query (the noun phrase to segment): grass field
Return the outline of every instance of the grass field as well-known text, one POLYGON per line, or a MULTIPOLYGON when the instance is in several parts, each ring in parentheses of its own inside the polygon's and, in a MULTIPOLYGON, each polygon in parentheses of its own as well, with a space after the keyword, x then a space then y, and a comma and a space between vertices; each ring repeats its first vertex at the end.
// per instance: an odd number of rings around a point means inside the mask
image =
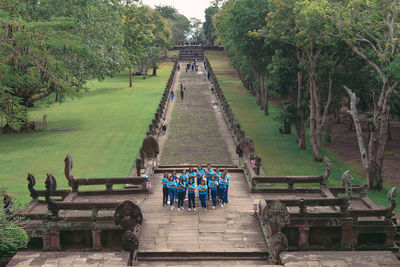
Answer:
POLYGON ((25 204, 30 200, 26 179, 28 171, 35 175, 37 183, 36 188, 44 188, 44 181, 47 173, 52 173, 57 179, 58 188, 69 188, 64 175, 64 158, 67 153, 71 154, 74 160, 74 166, 73 173, 75 177, 116 177, 129 175, 133 163, 152 118, 160 100, 171 71, 173 64, 169 62, 160 64, 157 77, 150 77, 144 80, 140 77, 135 77, 132 89, 128 87, 128 74, 124 72, 101 83, 94 81, 88 83, 89 91, 79 98, 71 99, 62 104, 54 104, 50 105, 43 101, 29 111, 29 120, 34 121, 41 121, 43 114, 48 114, 48 126, 47 130, 29 134, 4 135, 0 136, 0 186, 5 187, 8 192, 13 194, 21 203, 25 204))
MULTIPOLYGON (((307 145, 307 150, 299 150, 294 135, 283 135, 279 133, 279 122, 273 119, 280 113, 280 108, 270 104, 270 116, 265 116, 256 103, 255 98, 243 86, 235 71, 229 63, 228 59, 224 53, 218 52, 207 52, 206 56, 208 57, 226 98, 230 104, 235 115, 248 136, 254 140, 256 152, 262 156, 262 167, 267 175, 306 175, 321 174, 324 170, 323 164, 313 162, 312 153, 309 142, 307 145)), ((326 148, 323 148, 323 154, 328 156, 331 161, 332 172, 330 178, 330 185, 336 186, 341 185, 341 176, 345 170, 350 170, 355 179, 354 184, 363 184, 366 182, 362 168, 358 165, 345 162, 339 159, 336 153, 326 148)), ((386 198, 387 191, 391 186, 386 184, 383 192, 369 192, 368 195, 375 203, 387 206, 389 203, 386 198)), ((400 211, 398 207, 395 211, 398 215, 400 211)))

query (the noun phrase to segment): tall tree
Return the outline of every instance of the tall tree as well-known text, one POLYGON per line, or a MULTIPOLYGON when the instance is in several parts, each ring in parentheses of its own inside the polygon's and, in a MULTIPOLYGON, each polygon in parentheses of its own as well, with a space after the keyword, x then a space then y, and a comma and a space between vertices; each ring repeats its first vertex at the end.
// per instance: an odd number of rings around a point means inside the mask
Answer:
POLYGON ((215 4, 205 9, 205 21, 203 24, 203 30, 206 44, 210 45, 214 45, 217 38, 217 32, 215 27, 213 21, 214 16, 218 13, 219 10, 218 3, 215 4))
POLYGON ((337 27, 339 37, 348 45, 354 53, 365 61, 375 73, 377 78, 381 83, 380 88, 373 88, 373 100, 372 104, 373 116, 369 123, 369 133, 368 150, 363 136, 357 108, 357 98, 353 90, 347 86, 344 86, 351 99, 351 107, 349 111, 353 119, 356 130, 363 168, 366 171, 370 189, 382 189, 383 180, 382 173, 385 146, 387 141, 388 133, 388 125, 390 110, 390 100, 395 90, 398 90, 400 81, 399 70, 400 23, 400 0, 352 0, 348 1, 335 3, 332 8, 335 12, 333 17, 337 27))
POLYGON ((164 6, 160 5, 155 7, 155 11, 156 9, 164 18, 168 19, 169 23, 170 23, 173 35, 173 43, 174 45, 186 40, 187 36, 189 33, 191 28, 190 27, 190 22, 188 18, 187 18, 183 15, 178 13, 178 12, 174 7, 170 6, 164 6))

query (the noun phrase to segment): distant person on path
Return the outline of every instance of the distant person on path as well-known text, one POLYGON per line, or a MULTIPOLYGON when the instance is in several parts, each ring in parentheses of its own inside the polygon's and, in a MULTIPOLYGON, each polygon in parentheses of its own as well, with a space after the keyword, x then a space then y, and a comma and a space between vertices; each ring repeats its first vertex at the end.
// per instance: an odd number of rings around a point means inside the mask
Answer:
POLYGON ((167 126, 168 123, 167 122, 164 118, 161 122, 161 128, 164 136, 166 134, 167 126))
POLYGON ((201 181, 202 180, 203 180, 205 172, 200 164, 198 167, 198 169, 196 174, 197 178, 197 185, 200 185, 201 181))
POLYGON ((198 70, 198 65, 196 65, 195 67, 196 73, 198 70))
POLYGON ((183 204, 185 196, 186 184, 184 180, 181 175, 181 177, 179 179, 178 184, 177 182, 176 187, 178 195, 178 211, 183 210, 183 204))
POLYGON ((204 69, 207 70, 207 68, 206 61, 203 62, 204 66, 204 69))
POLYGON ((215 86, 213 82, 211 84, 211 93, 214 93, 215 91, 215 86))
POLYGON ((192 66, 192 71, 194 71, 195 65, 194 63, 192 66))
POLYGON ((186 84, 183 84, 183 89, 186 90, 186 84))
POLYGON ((211 75, 209 71, 207 71, 207 79, 210 80, 210 75, 211 75))
POLYGON ((189 200, 188 207, 188 211, 192 211, 191 210, 193 206, 193 211, 196 211, 195 202, 195 197, 196 185, 193 178, 190 178, 187 186, 188 194, 188 202, 189 200))
POLYGON ((175 189, 176 183, 174 180, 173 176, 170 176, 168 182, 167 181, 167 186, 169 194, 170 200, 170 210, 173 210, 174 208, 173 204, 174 204, 175 193, 175 189))
POLYGON ((206 211, 207 205, 207 194, 208 188, 205 182, 205 180, 201 180, 201 184, 198 186, 199 196, 201 204, 202 210, 205 211, 206 211))
POLYGON ((180 71, 180 64, 178 64, 177 67, 178 71, 180 71))
POLYGON ((168 205, 168 196, 169 192, 168 187, 168 173, 166 172, 165 171, 164 176, 161 180, 163 187, 163 208, 166 205, 168 205))
POLYGON ((171 94, 171 101, 173 101, 174 97, 174 91, 172 89, 171 94))
POLYGON ((180 85, 180 89, 182 92, 183 88, 183 83, 181 81, 180 85))
POLYGON ((212 176, 211 180, 208 184, 208 186, 211 192, 211 194, 213 206, 212 208, 214 209, 216 208, 217 194, 218 181, 216 180, 215 176, 212 176))
POLYGON ((182 89, 180 92, 181 100, 185 99, 184 98, 184 92, 182 89))
POLYGON ((241 148, 240 143, 239 143, 236 148, 236 154, 238 155, 239 159, 239 167, 243 166, 242 165, 243 155, 243 150, 241 148))
POLYGON ((226 202, 226 188, 228 181, 224 174, 222 174, 222 176, 219 181, 220 193, 219 199, 220 197, 221 201, 221 207, 224 207, 224 205, 226 202))

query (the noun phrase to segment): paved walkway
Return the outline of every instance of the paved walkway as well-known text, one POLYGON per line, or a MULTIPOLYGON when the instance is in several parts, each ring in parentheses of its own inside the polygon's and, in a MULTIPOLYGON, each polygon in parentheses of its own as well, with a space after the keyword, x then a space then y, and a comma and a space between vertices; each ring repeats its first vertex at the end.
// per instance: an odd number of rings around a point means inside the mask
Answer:
POLYGON ((174 90, 175 94, 175 98, 171 106, 172 110, 169 120, 167 138, 163 150, 161 151, 160 164, 204 164, 208 163, 217 164, 233 164, 235 156, 229 147, 226 136, 229 132, 226 125, 221 124, 221 116, 217 105, 214 104, 216 101, 210 90, 210 82, 200 74, 205 71, 201 65, 198 72, 192 71, 185 72, 185 68, 186 62, 181 62, 181 69, 176 78, 174 90), (180 92, 180 82, 185 83, 187 88, 184 92, 184 99, 181 101, 180 92))

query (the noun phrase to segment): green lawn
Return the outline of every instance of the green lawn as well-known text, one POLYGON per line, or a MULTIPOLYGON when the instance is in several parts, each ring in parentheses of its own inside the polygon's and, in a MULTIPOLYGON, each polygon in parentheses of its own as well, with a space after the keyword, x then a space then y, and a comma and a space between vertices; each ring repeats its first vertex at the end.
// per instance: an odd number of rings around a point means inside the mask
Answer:
POLYGON ((75 177, 116 177, 129 175, 133 163, 149 125, 158 105, 172 69, 173 63, 169 62, 160 64, 157 77, 150 77, 144 80, 140 77, 135 77, 132 89, 128 87, 128 74, 124 72, 101 83, 96 81, 88 83, 90 90, 81 97, 69 100, 62 104, 47 105, 45 100, 29 111, 29 119, 35 121, 41 121, 44 113, 48 114, 48 129, 31 134, 0 135, 0 185, 25 205, 30 199, 26 179, 28 171, 36 176, 37 188, 44 188, 44 181, 47 173, 52 173, 57 179, 58 188, 69 188, 64 175, 64 158, 67 153, 71 154, 74 160, 74 166, 73 173, 75 177))
MULTIPOLYGON (((243 87, 241 82, 228 60, 225 53, 211 51, 206 54, 211 64, 226 97, 232 108, 233 112, 248 136, 254 140, 256 152, 262 156, 262 167, 267 175, 304 175, 321 174, 324 170, 323 164, 313 162, 312 153, 309 142, 307 145, 307 150, 299 150, 294 135, 283 135, 279 133, 279 122, 273 119, 279 114, 280 108, 270 104, 270 116, 265 116, 256 103, 255 98, 243 87)), ((337 186, 341 185, 341 176, 344 171, 350 170, 355 179, 354 184, 364 184, 366 180, 361 166, 340 160, 336 153, 326 148, 323 148, 323 153, 328 156, 331 161, 332 172, 330 178, 330 185, 337 186)), ((369 192, 369 196, 375 203, 387 206, 389 203, 386 198, 386 194, 391 185, 385 185, 385 189, 381 192, 369 192)), ((400 213, 398 207, 395 213, 400 213)))

